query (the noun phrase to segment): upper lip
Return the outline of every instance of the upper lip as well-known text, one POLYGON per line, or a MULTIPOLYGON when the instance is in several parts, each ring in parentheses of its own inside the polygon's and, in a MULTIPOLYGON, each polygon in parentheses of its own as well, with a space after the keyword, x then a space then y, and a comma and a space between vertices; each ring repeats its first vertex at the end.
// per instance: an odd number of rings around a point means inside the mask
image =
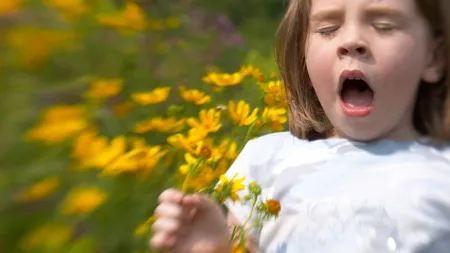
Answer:
POLYGON ((339 85, 338 89, 339 93, 342 91, 343 85, 346 79, 360 79, 362 80, 371 88, 366 76, 364 74, 362 71, 355 69, 353 70, 344 70, 341 74, 339 78, 339 85))

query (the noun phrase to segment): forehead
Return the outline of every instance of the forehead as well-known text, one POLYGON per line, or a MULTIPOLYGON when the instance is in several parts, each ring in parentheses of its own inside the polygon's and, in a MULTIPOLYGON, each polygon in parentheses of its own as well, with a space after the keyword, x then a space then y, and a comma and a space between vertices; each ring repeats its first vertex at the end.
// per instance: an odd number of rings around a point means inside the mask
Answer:
MULTIPOLYGON (((351 8, 354 9, 361 9, 361 10, 373 8, 383 8, 396 9, 403 12, 408 13, 412 13, 416 12, 416 0, 311 0, 311 13, 318 11, 332 9, 338 9, 343 10, 351 8)), ((421 1, 427 1, 425 0, 418 0, 421 1)))

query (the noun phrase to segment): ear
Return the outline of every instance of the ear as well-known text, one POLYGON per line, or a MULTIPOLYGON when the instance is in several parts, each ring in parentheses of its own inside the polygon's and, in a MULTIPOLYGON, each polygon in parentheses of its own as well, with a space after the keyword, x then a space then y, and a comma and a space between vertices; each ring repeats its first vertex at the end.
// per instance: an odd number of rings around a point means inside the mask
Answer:
POLYGON ((428 64, 425 67, 422 77, 423 81, 430 83, 437 83, 443 78, 446 64, 445 54, 444 39, 441 37, 439 37, 434 39, 431 46, 428 60, 428 64))

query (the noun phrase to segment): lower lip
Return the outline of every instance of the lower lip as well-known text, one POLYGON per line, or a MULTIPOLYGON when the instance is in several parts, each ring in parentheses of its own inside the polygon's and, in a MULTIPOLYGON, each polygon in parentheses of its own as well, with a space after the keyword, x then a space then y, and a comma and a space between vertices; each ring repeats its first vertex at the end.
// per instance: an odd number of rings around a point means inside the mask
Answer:
POLYGON ((363 117, 367 116, 371 113, 374 108, 374 105, 362 107, 351 107, 347 105, 341 100, 340 99, 340 104, 343 112, 346 116, 351 117, 363 117))

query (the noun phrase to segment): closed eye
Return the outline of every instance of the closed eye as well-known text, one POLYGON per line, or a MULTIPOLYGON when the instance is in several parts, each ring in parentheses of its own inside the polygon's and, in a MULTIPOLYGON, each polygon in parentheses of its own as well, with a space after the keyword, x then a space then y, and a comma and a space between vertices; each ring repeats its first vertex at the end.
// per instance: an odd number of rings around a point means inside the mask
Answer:
POLYGON ((337 26, 330 26, 332 27, 327 27, 321 28, 316 31, 317 33, 323 36, 329 36, 339 29, 339 27, 337 26))
POLYGON ((380 31, 385 32, 393 31, 395 28, 392 24, 384 23, 376 23, 372 25, 376 30, 380 31))

